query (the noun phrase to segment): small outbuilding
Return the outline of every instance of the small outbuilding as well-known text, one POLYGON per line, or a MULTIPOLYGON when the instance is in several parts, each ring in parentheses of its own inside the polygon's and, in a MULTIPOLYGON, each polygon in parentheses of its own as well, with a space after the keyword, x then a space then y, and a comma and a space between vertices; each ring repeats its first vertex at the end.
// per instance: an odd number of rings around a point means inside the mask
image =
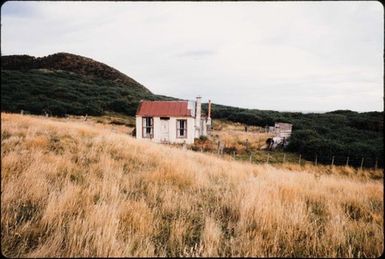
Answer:
POLYGON ((285 147, 288 143, 288 139, 290 138, 292 131, 292 124, 288 123, 276 122, 274 126, 275 127, 270 126, 268 132, 273 133, 275 137, 269 138, 266 141, 267 149, 270 150, 274 149, 280 146, 285 147))
POLYGON ((276 122, 274 128, 275 128, 275 132, 278 136, 282 138, 286 138, 286 139, 290 137, 292 132, 292 124, 288 123, 276 122))
POLYGON ((197 97, 195 101, 189 101, 185 100, 181 101, 141 101, 137 110, 136 117, 136 138, 141 139, 148 139, 157 143, 183 143, 190 144, 194 143, 194 139, 203 136, 207 136, 211 128, 211 119, 210 115, 211 111, 211 102, 209 101, 207 117, 201 115, 201 97, 197 97))

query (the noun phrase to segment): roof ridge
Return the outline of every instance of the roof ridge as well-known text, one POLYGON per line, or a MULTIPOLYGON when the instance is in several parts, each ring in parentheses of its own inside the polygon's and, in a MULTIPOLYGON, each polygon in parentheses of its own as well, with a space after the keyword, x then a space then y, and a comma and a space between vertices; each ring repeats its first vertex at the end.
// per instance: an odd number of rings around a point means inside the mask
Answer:
POLYGON ((140 101, 149 102, 185 102, 190 100, 142 100, 140 101))
POLYGON ((188 105, 189 101, 188 100, 166 101, 151 101, 150 100, 141 102, 141 104, 138 108, 136 115, 145 116, 152 116, 159 117, 157 116, 184 117, 192 117, 192 113, 191 109, 188 109, 188 105))

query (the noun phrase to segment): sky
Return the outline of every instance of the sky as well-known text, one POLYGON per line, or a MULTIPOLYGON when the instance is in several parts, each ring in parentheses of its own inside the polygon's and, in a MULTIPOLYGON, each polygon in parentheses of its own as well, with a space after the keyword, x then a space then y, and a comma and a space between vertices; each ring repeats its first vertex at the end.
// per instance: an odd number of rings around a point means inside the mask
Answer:
POLYGON ((114 67, 142 84, 154 93, 192 100, 200 94, 204 103, 210 98, 213 103, 246 108, 283 111, 330 111, 340 109, 359 111, 384 111, 384 93, 383 73, 384 67, 384 8, 378 1, 282 2, 81 2, 22 2, 10 1, 1 6, 1 55, 25 54, 39 57, 61 52, 66 52, 88 57, 114 67))

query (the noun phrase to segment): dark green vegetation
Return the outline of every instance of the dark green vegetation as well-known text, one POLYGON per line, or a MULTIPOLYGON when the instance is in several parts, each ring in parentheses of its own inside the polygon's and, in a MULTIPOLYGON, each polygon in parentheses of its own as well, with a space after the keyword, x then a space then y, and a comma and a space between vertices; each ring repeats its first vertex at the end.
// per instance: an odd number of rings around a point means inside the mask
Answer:
POLYGON ((1 111, 17 112, 23 111, 35 114, 42 114, 46 113, 63 117, 65 114, 84 115, 101 115, 108 111, 130 115, 134 115, 141 99, 152 100, 166 100, 174 98, 156 95, 134 80, 114 69, 101 63, 80 56, 63 53, 59 53, 43 58, 36 58, 28 56, 2 56, 1 87, 1 111))
MULTIPOLYGON (((1 111, 18 112, 23 111, 35 114, 47 113, 58 116, 62 116, 66 114, 83 115, 101 115, 111 112, 134 116, 140 99, 153 100, 172 100, 177 98, 155 95, 142 85, 131 78, 104 64, 88 58, 66 53, 60 53, 40 58, 23 55, 19 56, 1 56, 1 111)), ((225 119, 236 122, 259 126, 274 125, 275 122, 288 122, 293 124, 293 134, 286 151, 299 153, 306 159, 314 161, 317 155, 317 163, 330 164, 333 155, 335 164, 345 164, 348 155, 350 165, 360 166, 364 156, 363 167, 373 167, 378 159, 378 167, 383 166, 383 112, 375 112, 359 113, 351 111, 336 111, 323 114, 307 114, 249 109, 245 109, 213 104, 212 117, 216 119, 225 119)), ((207 104, 203 104, 203 111, 207 110, 207 104)))
POLYGON ((128 85, 123 83, 97 78, 88 78, 81 75, 65 71, 54 71, 46 72, 39 70, 18 71, 12 70, 2 70, 1 103, 1 107, 2 111, 18 112, 22 110, 35 114, 43 114, 46 112, 53 115, 62 116, 66 114, 83 115, 101 115, 108 111, 112 111, 130 115, 134 115, 141 99, 154 100, 171 99, 169 98, 155 95, 147 92, 137 85, 128 85))
MULTIPOLYGON (((340 110, 321 114, 313 113, 308 114, 287 112, 280 112, 263 110, 247 109, 218 105, 212 105, 212 117, 219 119, 225 119, 236 122, 259 126, 274 125, 274 122, 285 122, 293 124, 293 133, 286 151, 300 153, 304 159, 313 161, 317 160, 318 163, 330 164, 334 155, 334 164, 342 165, 346 163, 347 158, 349 155, 349 165, 358 166, 363 162, 363 167, 374 167, 377 159, 377 167, 383 167, 384 148, 383 139, 383 126, 384 112, 368 112, 360 113, 348 110, 340 110)), ((203 109, 207 109, 206 105, 203 109)))

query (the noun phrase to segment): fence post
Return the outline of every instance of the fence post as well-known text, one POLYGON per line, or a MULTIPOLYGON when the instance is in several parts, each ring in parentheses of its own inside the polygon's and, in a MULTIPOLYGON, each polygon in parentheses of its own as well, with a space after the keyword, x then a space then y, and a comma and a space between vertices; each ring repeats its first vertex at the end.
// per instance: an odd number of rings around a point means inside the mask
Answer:
POLYGON ((218 141, 218 154, 223 155, 224 143, 220 141, 218 141))
POLYGON ((378 159, 376 157, 375 164, 375 170, 377 170, 378 164, 378 159))
POLYGON ((283 159, 283 163, 285 163, 286 154, 284 152, 283 159))
POLYGON ((362 157, 361 162, 360 169, 362 170, 363 165, 364 161, 364 157, 362 157))
POLYGON ((299 165, 301 165, 301 153, 299 156, 299 165))
POLYGON ((331 166, 333 167, 334 163, 334 156, 332 156, 331 166))
POLYGON ((346 165, 347 166, 349 166, 349 156, 347 156, 346 165))
POLYGON ((233 158, 235 161, 235 151, 233 151, 233 158))
POLYGON ((317 165, 317 155, 315 155, 315 165, 317 165))
POLYGON ((252 154, 250 153, 249 160, 250 164, 252 160, 252 154))

